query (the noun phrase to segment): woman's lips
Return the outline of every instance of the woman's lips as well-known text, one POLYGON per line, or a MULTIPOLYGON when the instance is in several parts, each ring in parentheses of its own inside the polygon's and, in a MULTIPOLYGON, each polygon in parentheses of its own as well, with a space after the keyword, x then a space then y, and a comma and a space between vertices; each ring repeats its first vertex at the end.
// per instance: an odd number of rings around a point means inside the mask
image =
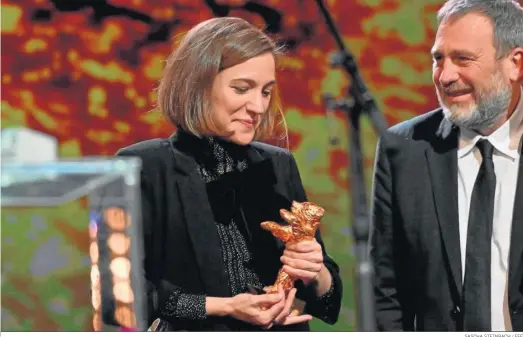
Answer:
POLYGON ((253 127, 255 123, 255 121, 253 120, 238 120, 239 122, 248 127, 253 127))

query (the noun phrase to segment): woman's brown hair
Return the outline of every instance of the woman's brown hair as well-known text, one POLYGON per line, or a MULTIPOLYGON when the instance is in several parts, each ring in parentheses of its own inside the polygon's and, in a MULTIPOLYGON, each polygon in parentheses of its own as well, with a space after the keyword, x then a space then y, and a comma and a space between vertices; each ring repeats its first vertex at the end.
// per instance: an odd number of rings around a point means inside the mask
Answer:
MULTIPOLYGON (((260 29, 242 19, 233 17, 220 17, 205 21, 197 25, 187 32, 177 47, 168 58, 158 89, 158 108, 175 126, 197 136, 217 133, 211 110, 211 90, 216 75, 221 71, 268 52, 272 53, 276 62, 281 52, 273 40, 260 29)), ((267 113, 263 118, 256 132, 255 139, 262 139, 270 137, 273 133, 279 119, 283 117, 279 102, 279 95, 274 87, 267 113)))

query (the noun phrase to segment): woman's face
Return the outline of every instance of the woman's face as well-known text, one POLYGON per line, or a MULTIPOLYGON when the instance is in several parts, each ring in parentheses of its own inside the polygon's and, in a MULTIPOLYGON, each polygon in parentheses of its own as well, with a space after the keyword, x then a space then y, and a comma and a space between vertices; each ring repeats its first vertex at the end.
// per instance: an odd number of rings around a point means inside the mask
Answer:
POLYGON ((268 52, 221 71, 215 78, 212 89, 212 111, 214 119, 219 131, 219 135, 230 141, 240 145, 249 144, 254 138, 255 132, 268 109, 273 88, 275 84, 275 60, 273 54, 268 52))

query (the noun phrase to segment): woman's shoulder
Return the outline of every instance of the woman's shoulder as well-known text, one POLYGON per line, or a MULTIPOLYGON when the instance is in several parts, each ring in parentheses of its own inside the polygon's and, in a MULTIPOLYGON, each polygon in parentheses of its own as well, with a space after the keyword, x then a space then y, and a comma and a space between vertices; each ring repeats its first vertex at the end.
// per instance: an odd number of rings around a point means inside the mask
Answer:
POLYGON ((141 141, 127 146, 120 149, 116 152, 115 156, 128 156, 137 157, 141 160, 142 172, 147 175, 151 174, 155 175, 160 171, 169 170, 173 165, 173 156, 169 141, 169 139, 161 138, 155 138, 141 141))
POLYGON ((256 141, 251 143, 251 147, 252 146, 265 157, 278 157, 289 158, 291 155, 290 151, 287 149, 266 143, 256 141))
POLYGON ((120 149, 116 152, 116 156, 137 156, 143 159, 151 159, 155 157, 159 157, 164 156, 169 153, 170 149, 168 139, 162 138, 155 138, 141 141, 127 146, 120 149))

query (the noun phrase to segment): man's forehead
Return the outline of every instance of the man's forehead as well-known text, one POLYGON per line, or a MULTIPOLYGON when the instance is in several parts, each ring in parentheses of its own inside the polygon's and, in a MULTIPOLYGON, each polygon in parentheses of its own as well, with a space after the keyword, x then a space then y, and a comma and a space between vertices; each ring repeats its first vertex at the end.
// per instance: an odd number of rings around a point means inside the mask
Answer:
POLYGON ((442 35, 453 35, 466 37, 467 36, 493 36, 493 25, 490 19, 486 16, 480 13, 471 12, 473 13, 468 13, 462 16, 452 17, 448 18, 439 24, 436 34, 436 38, 442 35))
POLYGON ((490 21, 483 15, 476 13, 470 13, 461 17, 448 19, 441 23, 437 31, 432 52, 443 48, 448 49, 477 51, 479 49, 483 50, 493 48, 493 27, 490 21))

